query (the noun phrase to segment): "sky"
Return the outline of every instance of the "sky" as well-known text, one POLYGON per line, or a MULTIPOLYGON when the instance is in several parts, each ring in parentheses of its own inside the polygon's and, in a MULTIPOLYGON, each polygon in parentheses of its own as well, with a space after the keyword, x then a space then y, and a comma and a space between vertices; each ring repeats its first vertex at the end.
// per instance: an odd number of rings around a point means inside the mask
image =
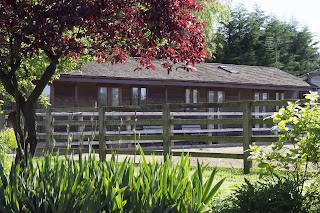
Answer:
POLYGON ((313 33, 315 41, 320 41, 320 0, 303 0, 305 1, 297 0, 232 0, 232 6, 234 7, 240 3, 242 3, 250 12, 254 7, 255 5, 259 5, 261 10, 265 11, 268 14, 274 15, 281 20, 289 21, 293 18, 298 21, 301 26, 308 26, 309 30, 313 33))

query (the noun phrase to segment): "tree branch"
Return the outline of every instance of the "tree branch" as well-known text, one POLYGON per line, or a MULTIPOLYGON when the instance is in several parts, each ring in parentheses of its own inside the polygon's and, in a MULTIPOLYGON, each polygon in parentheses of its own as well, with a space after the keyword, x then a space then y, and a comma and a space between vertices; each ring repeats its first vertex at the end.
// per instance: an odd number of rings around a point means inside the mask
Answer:
MULTIPOLYGON (((16 97, 15 90, 15 86, 19 87, 17 86, 19 85, 13 85, 15 84, 11 81, 13 76, 11 76, 11 77, 7 74, 0 68, 0 80, 2 83, 4 87, 8 94, 9 94, 13 97, 16 97)), ((21 92, 19 92, 19 98, 21 102, 22 106, 24 106, 25 102, 25 100, 21 92)), ((13 75, 15 74, 14 72, 13 75)))
POLYGON ((10 95, 14 97, 14 87, 11 81, 10 80, 9 75, 7 75, 4 71, 0 69, 0 79, 5 89, 10 95))
POLYGON ((32 105, 36 102, 43 91, 45 87, 49 82, 54 74, 56 70, 57 65, 59 62, 59 58, 61 57, 62 53, 58 53, 57 55, 53 55, 53 53, 49 51, 45 51, 48 56, 51 60, 51 62, 49 66, 46 69, 44 73, 38 82, 37 85, 32 92, 27 100, 26 105, 28 106, 32 105))

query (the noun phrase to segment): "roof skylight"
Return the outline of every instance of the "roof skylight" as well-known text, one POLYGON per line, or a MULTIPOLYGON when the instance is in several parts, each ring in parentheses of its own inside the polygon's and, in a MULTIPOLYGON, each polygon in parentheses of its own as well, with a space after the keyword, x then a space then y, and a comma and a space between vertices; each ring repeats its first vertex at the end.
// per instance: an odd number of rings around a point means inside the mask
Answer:
POLYGON ((218 68, 219 68, 230 73, 235 74, 239 74, 239 72, 238 71, 231 68, 227 66, 223 65, 219 65, 218 68))

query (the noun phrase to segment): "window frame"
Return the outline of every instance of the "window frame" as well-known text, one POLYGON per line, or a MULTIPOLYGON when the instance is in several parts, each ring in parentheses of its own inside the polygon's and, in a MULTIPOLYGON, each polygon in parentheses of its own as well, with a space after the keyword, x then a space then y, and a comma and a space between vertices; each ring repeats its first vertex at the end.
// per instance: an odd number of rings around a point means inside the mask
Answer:
POLYGON ((98 106, 116 106, 113 103, 113 93, 114 89, 118 89, 118 106, 121 106, 122 104, 122 91, 121 87, 102 86, 99 86, 98 93, 98 106), (101 89, 105 89, 106 91, 106 102, 108 102, 104 105, 101 105, 101 89))
POLYGON ((131 105, 137 105, 133 103, 136 102, 138 103, 136 104, 140 106, 144 105, 147 105, 148 103, 148 91, 147 87, 131 87, 131 92, 130 101, 131 105), (134 102, 133 91, 135 89, 137 89, 138 93, 137 100, 135 101, 134 102), (143 102, 142 95, 142 91, 145 90, 145 94, 144 103, 143 102))
POLYGON ((185 91, 185 103, 199 103, 199 90, 196 88, 186 88, 185 91), (187 90, 188 92, 189 90, 188 94, 189 93, 187 97, 187 90), (186 101, 189 100, 189 102, 186 101), (196 95, 196 100, 195 98, 196 95), (188 100, 187 98, 188 96, 188 100))
MULTIPOLYGON (((255 91, 254 94, 254 100, 257 101, 263 101, 270 100, 270 92, 266 91, 255 91), (258 96, 258 100, 257 98, 258 96)), ((268 108, 265 106, 258 106, 254 107, 254 112, 257 113, 264 113, 268 111, 268 108)), ((267 124, 259 125, 261 124, 255 124, 255 128, 261 128, 262 125, 262 128, 266 128, 267 126, 267 124)), ((264 117, 261 115, 256 115, 253 117, 258 118, 264 117)))
MULTIPOLYGON (((197 88, 185 88, 185 102, 186 104, 191 103, 199 103, 200 97, 199 93, 199 89, 197 88), (187 94, 188 92, 188 96, 187 94)), ((191 108, 193 109, 187 108, 186 107, 186 111, 195 111, 198 109, 196 108, 191 108)))

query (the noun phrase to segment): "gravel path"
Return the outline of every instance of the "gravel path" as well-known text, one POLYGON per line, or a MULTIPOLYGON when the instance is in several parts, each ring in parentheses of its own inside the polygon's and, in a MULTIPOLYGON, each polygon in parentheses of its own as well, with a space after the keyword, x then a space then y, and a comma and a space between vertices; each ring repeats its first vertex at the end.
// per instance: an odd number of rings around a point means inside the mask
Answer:
MULTIPOLYGON (((225 143, 219 144, 209 145, 205 147, 202 146, 201 148, 197 147, 191 147, 184 148, 180 147, 178 148, 174 148, 173 151, 180 151, 185 153, 190 152, 197 152, 216 153, 220 153, 243 154, 243 148, 242 144, 238 143, 225 143)), ((193 157, 191 159, 191 166, 197 166, 197 160, 204 164, 208 164, 209 167, 222 167, 239 168, 243 168, 243 161, 244 160, 240 159, 213 158, 193 157)), ((118 160, 121 162, 127 157, 134 159, 137 164, 140 160, 140 156, 128 155, 118 155, 118 160)), ((156 160, 162 163, 163 159, 163 155, 158 155, 152 156, 146 155, 146 160, 149 161, 156 160)), ((173 156, 173 162, 176 162, 181 158, 178 156, 173 156)), ((260 143, 259 145, 263 147, 267 147, 268 143, 260 143)), ((108 154, 105 158, 110 159, 112 156, 108 154)), ((258 165, 253 161, 253 167, 258 165)), ((83 156, 87 156, 84 153, 83 156)), ((74 157, 78 157, 76 154, 74 157)))
MULTIPOLYGON (((174 151, 182 151, 186 153, 189 152, 197 152, 218 153, 223 153, 242 154, 243 152, 243 148, 242 144, 232 144, 228 143, 230 144, 222 144, 210 145, 210 147, 194 148, 189 148, 189 147, 184 149, 182 148, 172 150, 174 151)), ((241 168, 243 168, 243 160, 241 159, 236 159, 214 158, 208 158, 192 157, 191 160, 191 165, 196 167, 197 163, 197 159, 198 161, 208 165, 210 167, 216 167, 216 166, 220 167, 241 168)), ((163 161, 163 156, 146 156, 147 160, 151 162, 152 158, 160 162, 163 161)), ((126 156, 127 155, 118 155, 119 161, 122 161, 126 156)), ((173 161, 176 162, 181 158, 179 156, 173 156, 173 161)), ((140 162, 140 157, 138 154, 136 157, 136 162, 140 162)), ((110 159, 111 155, 107 155, 107 159, 110 159)), ((128 157, 132 158, 135 156, 131 155, 128 157)), ((253 163, 253 166, 255 166, 255 163, 253 163)), ((264 145, 265 147, 265 144, 261 144, 264 145)))

